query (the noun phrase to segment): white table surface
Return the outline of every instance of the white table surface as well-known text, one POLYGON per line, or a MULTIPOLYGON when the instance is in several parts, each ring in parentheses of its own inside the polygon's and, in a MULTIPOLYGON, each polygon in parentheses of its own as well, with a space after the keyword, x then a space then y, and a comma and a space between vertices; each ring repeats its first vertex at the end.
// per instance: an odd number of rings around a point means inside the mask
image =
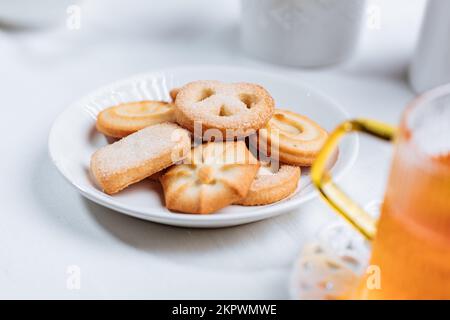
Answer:
MULTIPOLYGON (((0 244, 0 298, 252 298, 257 299, 288 298, 287 285, 292 263, 304 243, 308 241, 327 223, 340 219, 318 197, 294 212, 261 222, 226 229, 202 230, 169 227, 132 218, 102 207, 82 198, 58 173, 47 156, 47 140, 49 129, 56 116, 74 100, 103 84, 137 73, 178 65, 199 63, 237 65, 275 71, 319 89, 339 102, 354 116, 372 117, 396 124, 403 108, 414 95, 406 81, 407 66, 413 50, 424 4, 423 0, 370 1, 381 9, 380 30, 365 27, 359 49, 349 63, 331 69, 317 70, 303 70, 269 65, 245 56, 240 51, 238 39, 239 6, 236 0, 159 1, 122 1, 98 0, 94 5, 83 7, 81 29, 77 31, 67 29, 64 25, 53 29, 22 31, 0 30, 0 96, 3 138, 2 143, 0 197, 1 201, 0 244), (67 268, 72 265, 80 266, 81 286, 79 290, 67 289, 67 268)), ((362 139, 359 157, 350 173, 340 182, 362 205, 381 198, 391 153, 390 145, 370 139, 362 139)))

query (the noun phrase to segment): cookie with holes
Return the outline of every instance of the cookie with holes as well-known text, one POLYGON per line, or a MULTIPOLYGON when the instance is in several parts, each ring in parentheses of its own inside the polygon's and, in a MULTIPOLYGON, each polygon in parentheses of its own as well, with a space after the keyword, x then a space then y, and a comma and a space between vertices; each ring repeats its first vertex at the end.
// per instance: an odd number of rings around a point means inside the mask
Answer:
POLYGON ((255 132, 266 125, 273 113, 274 107, 274 103, 273 99, 267 91, 262 87, 258 85, 249 83, 224 83, 217 81, 196 81, 184 85, 177 93, 175 101, 175 116, 177 123, 194 133, 197 137, 202 136, 204 141, 210 141, 211 136, 215 136, 215 141, 222 139, 217 139, 216 135, 221 135, 223 139, 230 140, 247 136, 255 132))
POLYGON ((116 138, 121 138, 131 134, 151 125, 166 122, 174 122, 174 108, 173 104, 161 101, 139 101, 120 104, 106 109, 100 112, 97 117, 96 128, 101 132, 108 136, 116 138))
POLYGON ((299 166, 311 166, 328 137, 328 133, 314 121, 305 116, 286 110, 276 109, 273 116, 264 129, 259 130, 258 137, 252 137, 250 142, 255 144, 257 139, 257 147, 259 152, 274 157, 278 157, 279 162, 299 166))
POLYGON ((228 141, 226 142, 211 142, 200 145, 191 150, 191 154, 181 164, 171 167, 160 179, 164 191, 165 203, 168 209, 180 212, 198 214, 206 214, 211 213, 229 205, 245 197, 258 171, 260 164, 248 149, 243 141, 228 141))
POLYGON ((264 205, 273 203, 282 200, 295 192, 300 178, 301 171, 299 166, 282 165, 277 168, 273 168, 269 163, 262 163, 262 164, 254 180, 246 197, 236 202, 235 204, 249 206, 264 205))

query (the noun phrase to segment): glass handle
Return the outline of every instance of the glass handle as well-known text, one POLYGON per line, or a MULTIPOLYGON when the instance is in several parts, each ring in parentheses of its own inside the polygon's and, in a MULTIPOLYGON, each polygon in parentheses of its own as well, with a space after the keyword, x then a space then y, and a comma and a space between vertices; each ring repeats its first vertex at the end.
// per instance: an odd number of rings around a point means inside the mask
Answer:
POLYGON ((326 201, 329 204, 361 233, 367 240, 372 240, 376 232, 376 219, 372 217, 347 195, 333 182, 332 177, 327 168, 327 163, 336 149, 339 142, 344 135, 351 132, 362 132, 389 141, 393 140, 396 132, 395 127, 375 120, 365 119, 353 119, 345 122, 339 125, 330 135, 319 154, 312 167, 311 172, 311 178, 314 184, 318 189, 321 195, 326 201))

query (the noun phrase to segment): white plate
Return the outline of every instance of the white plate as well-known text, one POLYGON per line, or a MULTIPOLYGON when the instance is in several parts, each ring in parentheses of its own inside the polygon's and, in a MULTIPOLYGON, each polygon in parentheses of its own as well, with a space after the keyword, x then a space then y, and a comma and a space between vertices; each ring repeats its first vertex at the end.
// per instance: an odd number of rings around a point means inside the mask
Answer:
MULTIPOLYGON (((89 163, 91 154, 100 147, 107 144, 106 138, 95 130, 96 115, 104 108, 126 101, 134 101, 146 99, 169 100, 168 90, 194 80, 211 79, 232 82, 244 81, 261 84, 272 94, 278 107, 287 108, 305 115, 313 119, 326 129, 331 130, 343 120, 348 118, 347 113, 329 98, 311 89, 292 80, 269 73, 234 67, 208 66, 187 66, 135 76, 99 89, 73 104, 60 115, 54 123, 49 136, 49 150, 52 161, 67 180, 89 199, 114 210, 140 218, 170 225, 190 227, 222 227, 242 224, 269 218, 294 209, 315 196, 316 192, 308 176, 307 170, 303 170, 299 188, 293 196, 274 204, 254 207, 230 206, 210 215, 197 215, 173 213, 164 207, 161 188, 157 182, 146 180, 130 187, 113 196, 105 194, 96 187, 89 174, 89 163)), ((352 165, 356 157, 358 146, 357 136, 344 140, 340 148, 339 156, 333 168, 335 176, 339 176, 352 165)))

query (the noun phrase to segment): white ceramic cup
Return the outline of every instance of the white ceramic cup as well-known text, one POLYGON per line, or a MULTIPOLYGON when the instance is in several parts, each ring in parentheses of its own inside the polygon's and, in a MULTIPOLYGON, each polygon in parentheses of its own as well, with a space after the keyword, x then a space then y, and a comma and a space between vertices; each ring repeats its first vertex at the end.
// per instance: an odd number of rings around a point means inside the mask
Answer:
POLYGON ((275 63, 304 67, 318 67, 336 64, 349 58, 353 52, 357 43, 365 11, 365 0, 241 0, 241 40, 244 51, 253 56, 275 63))
POLYGON ((413 89, 419 94, 438 86, 450 83, 450 1, 434 0, 429 0, 422 27, 420 38, 410 67, 410 83, 413 89))

